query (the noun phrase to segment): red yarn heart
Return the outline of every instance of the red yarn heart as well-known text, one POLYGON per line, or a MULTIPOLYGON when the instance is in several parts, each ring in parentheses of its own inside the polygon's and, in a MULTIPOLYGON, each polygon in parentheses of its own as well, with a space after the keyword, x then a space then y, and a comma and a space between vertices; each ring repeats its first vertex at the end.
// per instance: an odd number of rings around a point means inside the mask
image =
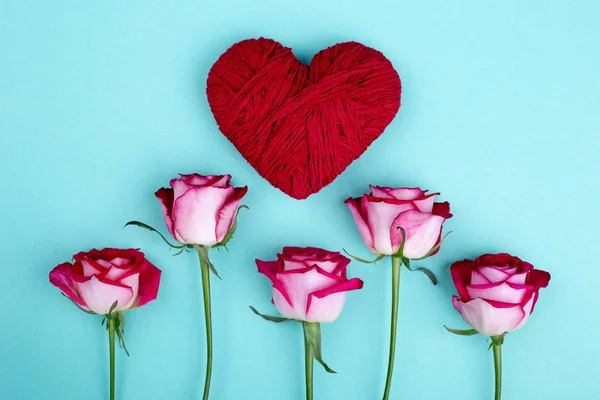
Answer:
POLYGON ((400 78, 389 60, 380 52, 355 42, 340 43, 316 54, 309 65, 303 65, 296 59, 291 50, 272 40, 262 38, 246 40, 235 44, 218 59, 210 70, 207 81, 208 102, 221 131, 260 175, 280 190, 296 199, 303 199, 327 186, 379 136, 395 116, 400 106, 401 86, 400 78))

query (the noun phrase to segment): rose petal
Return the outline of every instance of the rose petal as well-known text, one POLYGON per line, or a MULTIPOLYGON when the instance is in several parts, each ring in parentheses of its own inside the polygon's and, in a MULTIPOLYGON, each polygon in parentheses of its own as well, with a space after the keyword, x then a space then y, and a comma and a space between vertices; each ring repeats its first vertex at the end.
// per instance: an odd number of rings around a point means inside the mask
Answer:
POLYGON ((496 267, 490 266, 482 266, 477 268, 477 271, 485 277, 492 283, 497 283, 506 281, 512 275, 496 267))
POLYGON ((496 301, 513 304, 520 304, 528 293, 534 288, 531 286, 509 284, 511 283, 502 282, 504 283, 494 283, 478 285, 468 285, 467 289, 470 298, 481 298, 488 300, 496 301))
MULTIPOLYGON (((278 292, 291 308, 292 306, 292 301, 290 297, 287 293, 281 282, 277 278, 277 273, 282 270, 280 265, 278 261, 264 261, 257 259, 255 261, 259 272, 266 276, 272 283, 274 290, 278 292)), ((274 291, 273 300, 275 304, 276 299, 275 293, 274 291)), ((280 309, 278 306, 278 310, 280 309)))
POLYGON ((402 241, 402 233, 400 227, 404 229, 405 233, 405 242, 403 254, 406 258, 413 259, 417 259, 425 256, 435 245, 440 235, 445 218, 436 215, 423 213, 417 210, 409 210, 402 213, 395 218, 391 226, 390 234, 395 248, 399 248, 402 241))
POLYGON ((408 210, 413 211, 414 204, 407 202, 399 202, 395 200, 378 199, 371 196, 363 196, 361 203, 362 209, 369 227, 373 235, 373 242, 376 253, 390 255, 394 254, 398 251, 401 240, 401 236, 400 232, 394 232, 393 237, 390 233, 393 229, 392 225, 399 215, 408 210), (400 235, 398 240, 396 234, 400 235), (391 201, 398 202, 393 204, 391 201))
POLYGON ((355 278, 341 282, 336 285, 311 293, 308 298, 306 311, 307 321, 312 322, 329 323, 335 321, 341 312, 345 301, 346 293, 348 291, 361 289, 363 286, 363 281, 357 278, 355 278))
POLYGON ((388 194, 394 198, 398 200, 413 200, 418 199, 424 196, 426 192, 417 187, 418 188, 385 188, 388 194))
POLYGON ((226 188, 208 187, 194 187, 186 192, 184 195, 176 199, 173 211, 174 231, 186 243, 210 246, 217 243, 216 233, 217 217, 219 211, 224 205, 226 200, 232 196, 234 192, 234 188, 230 187, 226 188))
POLYGON ((393 189, 386 187, 382 187, 371 185, 369 185, 371 190, 372 195, 376 197, 383 198, 394 199, 394 196, 393 196, 388 192, 393 189))
POLYGON ((456 309, 462 316, 465 321, 480 333, 486 336, 496 336, 512 330, 519 325, 525 316, 525 313, 519 304, 511 307, 499 308, 493 306, 481 298, 477 298, 463 303, 457 296, 453 296, 453 304, 456 309))
POLYGON ((170 185, 172 188, 173 192, 174 200, 176 200, 183 195, 189 190, 193 188, 202 187, 204 186, 189 185, 184 179, 182 179, 175 178, 170 181, 170 185))
POLYGON ((474 285, 478 285, 487 284, 491 283, 487 278, 475 270, 472 271, 471 280, 471 284, 474 285))
POLYGON ((436 215, 440 216, 446 219, 449 219, 453 217, 453 214, 450 213, 450 205, 447 201, 442 203, 434 203, 432 210, 432 213, 436 215))
POLYGON ((537 297, 537 293, 533 292, 532 292, 529 299, 523 307, 525 314, 524 318, 522 320, 514 329, 515 330, 521 329, 524 326, 527 321, 533 310, 533 307, 537 297))
POLYGON ((465 259, 465 260, 456 262, 451 265, 450 270, 451 274, 454 284, 457 289, 459 295, 465 302, 471 299, 466 288, 471 282, 472 272, 475 268, 475 264, 473 261, 465 259))
POLYGON ((426 196, 422 198, 414 200, 413 203, 415 204, 419 211, 426 213, 432 213, 436 196, 440 194, 438 193, 433 193, 431 194, 426 196))
POLYGON ((103 273, 105 270, 101 265, 88 259, 83 259, 82 258, 81 263, 83 270, 83 275, 87 277, 94 275, 98 275, 103 273))
POLYGON ((51 284, 57 287, 67 296, 82 308, 86 310, 90 310, 89 309, 79 296, 74 287, 73 282, 71 278, 73 275, 73 266, 69 263, 63 263, 54 268, 49 274, 49 280, 51 284))
POLYGON ((551 278, 550 274, 547 272, 542 270, 534 269, 529 272, 527 279, 527 284, 532 285, 536 290, 547 287, 551 278))
POLYGON ((517 273, 508 278, 507 281, 514 284, 518 284, 522 285, 526 284, 527 274, 529 273, 525 272, 521 272, 523 273, 517 273))
POLYGON ((120 283, 131 288, 133 293, 131 298, 127 305, 123 309, 129 309, 136 305, 138 299, 138 295, 140 283, 140 272, 135 272, 137 273, 127 275, 127 276, 120 280, 120 283))
POLYGON ((374 246, 372 233, 364 217, 361 212, 360 205, 361 199, 359 198, 356 199, 350 198, 345 201, 352 214, 360 234, 363 241, 370 251, 376 253, 374 246))
POLYGON ((307 321, 306 311, 307 307, 307 301, 309 294, 326 288, 334 285, 339 282, 330 276, 325 275, 317 268, 313 268, 302 271, 301 270, 285 272, 281 272, 276 275, 278 279, 282 284, 291 301, 290 302, 297 319, 307 321))
POLYGON ((220 210, 218 211, 216 228, 215 235, 216 233, 217 242, 221 242, 230 230, 236 218, 238 207, 243 197, 247 192, 248 188, 246 186, 241 188, 234 188, 234 192, 232 197, 226 200, 226 202, 220 210))
POLYGON ((142 266, 139 267, 139 278, 140 286, 137 295, 137 299, 135 307, 140 307, 157 298, 160 284, 161 274, 161 270, 148 261, 146 259, 142 266))
POLYGON ((160 201, 162 209, 163 216, 168 230, 171 235, 175 238, 175 236, 173 228, 172 213, 174 201, 174 191, 171 189, 161 188, 155 193, 155 197, 160 201))
POLYGON ((95 276, 93 276, 89 279, 82 282, 74 281, 74 286, 83 301, 88 307, 92 311, 98 314, 107 314, 116 300, 118 302, 115 311, 119 311, 125 309, 127 305, 133 297, 133 291, 130 287, 95 276))

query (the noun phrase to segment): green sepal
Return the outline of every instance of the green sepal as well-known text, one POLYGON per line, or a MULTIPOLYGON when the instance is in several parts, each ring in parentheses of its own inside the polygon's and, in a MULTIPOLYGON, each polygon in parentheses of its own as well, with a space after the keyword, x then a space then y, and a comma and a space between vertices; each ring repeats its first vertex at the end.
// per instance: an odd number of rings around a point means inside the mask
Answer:
POLYGON ((226 248, 227 243, 231 240, 236 231, 237 227, 237 220, 239 213, 241 209, 249 209, 249 207, 245 205, 242 205, 238 207, 236 214, 234 218, 234 221, 230 229, 221 242, 218 243, 212 246, 214 248, 225 247, 226 251, 227 250, 227 246, 226 248))
POLYGON ((399 250, 397 253, 397 255, 403 258, 405 257, 403 256, 406 239, 406 233, 404 228, 400 227, 397 228, 401 231, 402 239, 402 240, 400 244, 399 250))
POLYGON ((212 263, 209 258, 209 251, 208 247, 201 245, 195 245, 193 246, 197 251, 201 260, 202 261, 206 263, 211 271, 217 278, 222 280, 215 267, 212 263))
POLYGON ((375 263, 378 261, 382 260, 387 255, 381 254, 374 259, 372 260, 367 260, 353 255, 348 252, 344 249, 342 250, 350 257, 357 261, 362 263, 369 264, 375 263))
POLYGON ((446 326, 443 327, 447 330, 447 331, 456 335, 465 336, 470 336, 480 333, 474 329, 470 329, 462 330, 450 328, 446 326))
POLYGON ((433 285, 437 285, 438 281, 434 273, 430 270, 426 268, 422 267, 418 267, 415 269, 411 268, 409 259, 402 257, 402 260, 407 269, 411 271, 419 271, 425 274, 430 279, 433 284, 433 285))
POLYGON ((274 316, 262 314, 255 309, 254 307, 250 306, 249 306, 253 313, 259 316, 268 321, 276 323, 280 323, 290 321, 290 319, 288 318, 274 316))
POLYGON ((495 336, 490 336, 491 342, 489 346, 488 349, 489 351, 495 344, 495 346, 499 346, 503 345, 504 341, 504 338, 507 333, 506 332, 501 335, 495 336))
POLYGON ((319 323, 315 322, 302 322, 304 330, 305 339, 309 344, 311 348, 314 359, 322 365, 327 372, 333 374, 338 373, 333 370, 324 362, 322 358, 321 345, 321 328, 319 323))
POLYGON ((111 319, 114 323, 114 329, 116 333, 121 347, 129 357, 130 355, 126 346, 124 338, 124 331, 123 327, 125 322, 125 315, 123 311, 113 312, 117 305, 117 300, 111 307, 109 313, 103 317, 103 325, 106 324, 106 328, 109 329, 109 324, 104 322, 111 319))
POLYGON ((135 226, 143 228, 156 233, 164 240, 164 242, 168 244, 171 248, 184 249, 188 246, 186 245, 175 245, 169 242, 165 236, 157 230, 154 228, 144 223, 137 221, 130 221, 126 223, 124 227, 131 226, 135 226))

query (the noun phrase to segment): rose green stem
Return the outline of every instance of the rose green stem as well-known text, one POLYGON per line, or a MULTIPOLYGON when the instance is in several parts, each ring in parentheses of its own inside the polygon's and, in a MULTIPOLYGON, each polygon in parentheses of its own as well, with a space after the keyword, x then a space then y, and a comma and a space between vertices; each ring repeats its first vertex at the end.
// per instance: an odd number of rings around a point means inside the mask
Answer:
POLYGON ((391 320, 390 344, 388 366, 386 382, 383 400, 389 400, 393 372, 395 352, 397 325, 398 304, 399 296, 400 274, 402 263, 401 257, 397 256, 392 256, 392 297, 391 320))
POLYGON ((492 345, 493 349, 494 360, 495 378, 495 395, 494 400, 501 400, 502 373, 502 361, 501 344, 493 343, 492 345))
POLYGON ((314 361, 312 349, 307 339, 306 334, 304 334, 305 356, 305 372, 306 394, 306 400, 313 400, 313 367, 314 361))
MULTIPOLYGON (((207 345, 207 361, 203 400, 208 400, 209 396, 211 376, 212 374, 212 358, 213 354, 212 331, 211 304, 210 285, 210 272, 208 262, 199 254, 202 254, 198 250, 201 270, 203 294, 205 317, 205 321, 207 345)), ((206 249, 206 255, 208 252, 206 249)))
POLYGON ((115 324, 113 318, 107 318, 108 331, 109 339, 109 346, 110 368, 110 400, 114 400, 115 396, 115 324))

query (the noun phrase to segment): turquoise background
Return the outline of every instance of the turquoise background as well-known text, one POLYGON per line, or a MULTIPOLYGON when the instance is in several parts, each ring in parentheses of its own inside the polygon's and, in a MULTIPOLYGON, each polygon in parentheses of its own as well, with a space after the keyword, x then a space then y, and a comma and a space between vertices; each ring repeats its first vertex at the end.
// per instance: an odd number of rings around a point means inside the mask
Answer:
MULTIPOLYGON (((1 0, 0 5, 0 137, 2 238, 0 244, 0 398, 10 400, 107 399, 108 371, 107 337, 98 317, 81 313, 48 282, 48 271, 80 250, 107 246, 140 247, 164 273, 158 300, 128 314, 125 336, 132 356, 118 352, 117 391, 119 399, 200 399, 205 358, 199 267, 192 253, 173 258, 157 236, 137 228, 122 229, 125 222, 137 218, 166 231, 154 192, 178 172, 231 173, 235 184, 250 187, 230 251, 212 254, 224 281, 213 280, 215 363, 212 400, 302 400, 304 395, 302 333, 299 324, 274 325, 258 318, 247 309, 250 303, 265 313, 272 313, 270 281, 255 271, 254 258, 271 259, 283 245, 314 245, 370 257, 342 200, 366 191, 368 184, 423 187, 442 192, 455 216, 445 228, 453 231, 437 256, 420 263, 436 272, 441 282, 436 288, 420 273, 402 273, 400 323, 392 399, 492 399, 493 384, 492 357, 484 337, 457 337, 446 332, 442 326, 467 327, 449 300, 454 292, 448 269, 450 262, 486 252, 509 251, 552 273, 552 280, 525 329, 507 335, 504 351, 504 400, 598 399, 599 315, 597 244, 599 237, 599 178, 600 2, 594 1, 312 1, 66 1, 1 0), (355 40, 381 50, 397 67, 403 82, 402 108, 386 132, 332 184, 306 201, 293 200, 263 181, 219 132, 206 102, 205 79, 214 60, 235 41, 260 35, 280 40, 307 63, 314 53, 337 42, 355 40)), ((340 320, 323 327, 324 359, 340 373, 333 377, 316 367, 316 399, 380 400, 387 361, 391 267, 384 261, 376 265, 351 264, 350 274, 364 279, 365 289, 350 294, 340 320)))

